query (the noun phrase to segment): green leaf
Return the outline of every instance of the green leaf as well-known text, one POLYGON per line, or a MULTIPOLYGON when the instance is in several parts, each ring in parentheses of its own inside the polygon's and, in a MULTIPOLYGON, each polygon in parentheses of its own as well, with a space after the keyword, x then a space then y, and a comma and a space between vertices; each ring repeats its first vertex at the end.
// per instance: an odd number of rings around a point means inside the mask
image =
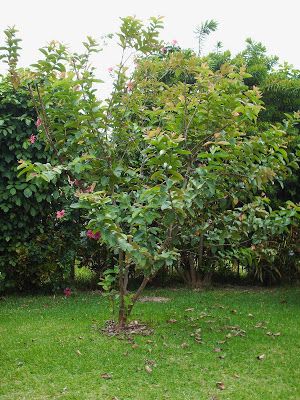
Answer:
POLYGON ((30 188, 26 188, 23 192, 25 197, 27 198, 31 197, 32 193, 31 189, 30 188))

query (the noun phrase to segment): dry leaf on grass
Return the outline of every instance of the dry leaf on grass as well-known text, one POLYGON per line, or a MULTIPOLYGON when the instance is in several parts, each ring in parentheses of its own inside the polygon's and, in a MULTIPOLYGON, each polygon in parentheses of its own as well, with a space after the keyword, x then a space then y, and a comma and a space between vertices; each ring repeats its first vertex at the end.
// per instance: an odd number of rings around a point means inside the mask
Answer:
POLYGON ((266 322, 262 321, 263 322, 258 322, 255 326, 255 328, 258 328, 267 329, 266 324, 265 326, 266 322))
POLYGON ((145 365, 145 369, 148 374, 151 374, 153 370, 152 369, 149 365, 145 365))
POLYGON ((108 373, 102 373, 101 375, 100 373, 100 377, 103 379, 112 379, 112 374, 108 373))
POLYGON ((274 338, 279 336, 282 334, 279 332, 275 333, 268 331, 270 332, 266 332, 266 335, 270 336, 274 338))
POLYGON ((223 390, 225 389, 225 386, 223 382, 217 382, 216 385, 218 389, 223 390))
POLYGON ((222 350, 223 349, 216 347, 218 348, 214 348, 213 351, 214 352, 221 352, 222 350))
POLYGON ((182 347, 180 348, 186 348, 190 346, 185 342, 183 342, 180 346, 182 347))
POLYGON ((265 359, 266 358, 265 354, 260 354, 262 355, 258 355, 257 358, 257 359, 261 361, 265 359))

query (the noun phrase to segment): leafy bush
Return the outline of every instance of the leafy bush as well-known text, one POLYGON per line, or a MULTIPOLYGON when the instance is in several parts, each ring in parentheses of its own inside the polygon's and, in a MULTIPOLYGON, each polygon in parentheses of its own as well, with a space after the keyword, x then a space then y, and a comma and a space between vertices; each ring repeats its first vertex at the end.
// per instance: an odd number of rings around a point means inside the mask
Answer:
POLYGON ((72 258, 74 258, 74 245, 72 241, 76 232, 73 225, 73 232, 62 229, 56 219, 56 211, 62 208, 66 200, 66 194, 56 181, 49 185, 40 181, 28 182, 24 177, 19 179, 17 168, 19 163, 28 158, 43 163, 51 159, 51 151, 45 151, 45 145, 39 136, 36 124, 37 118, 30 96, 26 87, 19 86, 16 91, 10 79, 3 77, 0 82, 0 141, 1 149, 0 172, 0 216, 1 220, 0 233, 0 268, 2 279, 1 287, 22 290, 43 287, 55 287, 70 275, 72 258))

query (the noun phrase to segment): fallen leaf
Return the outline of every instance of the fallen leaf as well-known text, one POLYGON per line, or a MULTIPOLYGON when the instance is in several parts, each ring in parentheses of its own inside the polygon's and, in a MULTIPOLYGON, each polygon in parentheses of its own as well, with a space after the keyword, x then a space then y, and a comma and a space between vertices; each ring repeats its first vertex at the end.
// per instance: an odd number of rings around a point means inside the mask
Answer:
POLYGON ((151 366, 155 367, 156 366, 156 362, 154 360, 150 360, 148 359, 144 361, 146 362, 145 363, 150 366, 153 367, 151 366))
POLYGON ((185 342, 184 342, 181 344, 181 348, 186 348, 190 346, 185 342))
POLYGON ((235 376, 233 377, 237 379, 240 378, 240 375, 235 373, 233 376, 235 376))
POLYGON ((203 344, 203 341, 201 337, 199 336, 195 336, 195 342, 201 344, 203 344))
POLYGON ((148 374, 151 374, 152 373, 152 369, 149 365, 145 365, 145 369, 148 374))
POLYGON ((258 355, 257 358, 259 360, 264 360, 266 356, 264 355, 266 354, 261 354, 263 355, 258 355))
POLYGON ((264 321, 260 322, 258 322, 255 326, 255 328, 258 328, 267 329, 267 328, 264 321))
POLYGON ((178 321, 175 319, 171 319, 167 320, 167 323, 175 323, 178 321))
POLYGON ((221 355, 220 354, 219 359, 225 359, 225 355, 221 355))
POLYGON ((211 314, 207 314, 206 312, 201 312, 200 314, 200 318, 211 317, 211 314))
POLYGON ((280 332, 274 333, 270 331, 266 332, 266 335, 271 336, 274 338, 275 337, 277 337, 281 335, 281 333, 280 332))
POLYGON ((220 352, 223 350, 220 348, 215 348, 214 347, 213 352, 220 352))
POLYGON ((112 374, 108 373, 102 373, 100 376, 101 378, 106 379, 112 379, 112 374))
POLYGON ((238 311, 234 309, 230 311, 232 312, 230 313, 236 314, 237 312, 238 311))
POLYGON ((248 316, 249 317, 253 317, 253 314, 249 313, 248 316))
POLYGON ((135 343, 131 346, 133 350, 134 349, 135 349, 139 347, 139 345, 135 343))
POLYGON ((76 350, 76 353, 80 356, 83 354, 79 351, 81 350, 76 350))
POLYGON ((194 310, 194 308, 188 308, 184 310, 187 312, 195 311, 194 310))
POLYGON ((216 385, 218 389, 223 390, 225 389, 225 386, 223 382, 217 382, 216 385))

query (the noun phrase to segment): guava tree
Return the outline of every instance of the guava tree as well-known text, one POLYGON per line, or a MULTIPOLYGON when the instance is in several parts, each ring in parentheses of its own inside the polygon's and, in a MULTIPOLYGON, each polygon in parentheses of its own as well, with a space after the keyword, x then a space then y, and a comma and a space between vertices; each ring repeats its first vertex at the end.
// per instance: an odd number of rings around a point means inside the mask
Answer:
POLYGON ((121 63, 108 71, 114 78, 113 92, 105 102, 98 101, 94 86, 97 81, 94 69, 90 67, 89 57, 98 48, 91 38, 85 43, 86 53, 73 55, 62 44, 54 43, 42 51, 44 56, 24 78, 28 80, 31 95, 41 121, 40 134, 54 150, 56 157, 50 164, 33 163, 27 159, 19 165, 20 175, 26 174, 28 180, 39 179, 50 181, 59 174, 70 185, 76 185, 77 201, 70 206, 84 211, 83 227, 100 243, 104 244, 115 256, 115 267, 103 282, 107 290, 116 278, 119 289, 119 329, 124 328, 134 305, 147 284, 163 266, 189 265, 190 279, 194 280, 205 259, 209 269, 218 254, 218 249, 233 243, 239 243, 247 234, 248 224, 238 224, 248 216, 239 210, 244 203, 257 212, 270 182, 281 181, 291 168, 290 158, 284 150, 289 137, 281 126, 268 126, 261 132, 256 124, 257 116, 262 108, 261 95, 257 88, 250 89, 243 83, 247 74, 244 69, 225 64, 217 71, 213 71, 191 52, 169 51, 164 58, 165 49, 158 36, 162 26, 161 19, 152 18, 147 27, 134 17, 123 18, 117 38, 121 51, 121 63), (132 271, 142 279, 136 292, 128 293, 127 287, 132 271), (126 64, 133 58, 136 66, 126 64), (231 219, 232 227, 225 225, 231 219))

